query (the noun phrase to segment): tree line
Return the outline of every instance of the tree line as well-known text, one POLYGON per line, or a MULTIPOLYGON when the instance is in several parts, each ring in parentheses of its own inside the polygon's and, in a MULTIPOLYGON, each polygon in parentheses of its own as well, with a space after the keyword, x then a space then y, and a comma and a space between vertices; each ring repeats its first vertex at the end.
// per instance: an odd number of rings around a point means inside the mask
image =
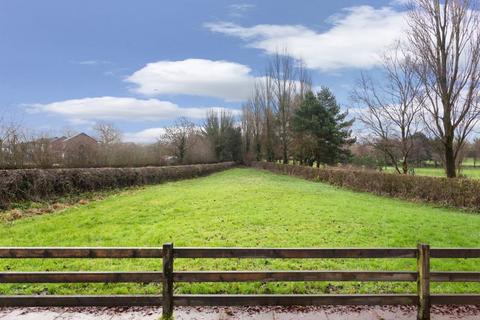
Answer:
MULTIPOLYGON (((480 139, 474 139, 480 115, 480 20, 478 0, 417 0, 409 4, 406 35, 382 53, 380 71, 361 73, 351 93, 351 105, 356 112, 354 117, 340 107, 333 92, 328 87, 314 88, 311 75, 304 62, 291 56, 286 49, 273 55, 265 66, 265 72, 255 81, 251 95, 243 105, 239 117, 227 110, 208 110, 202 123, 194 123, 185 118, 178 119, 173 125, 166 127, 155 143, 144 145, 122 142, 120 132, 112 124, 99 123, 93 128, 99 145, 91 158, 95 166, 130 166, 201 163, 224 161, 269 161, 313 166, 347 164, 374 167, 392 166, 398 174, 410 174, 415 167, 427 164, 444 167, 447 177, 456 177, 465 157, 474 158, 474 165, 480 156, 480 139)), ((0 127, 0 166, 5 167, 20 167, 30 164, 47 167, 55 164, 50 155, 48 145, 51 140, 48 136, 27 137, 20 125, 3 123, 0 127)), ((78 164, 64 160, 60 165, 73 166, 78 164)))
POLYGON ((306 68, 303 62, 290 56, 286 50, 274 55, 267 65, 265 74, 256 81, 252 95, 242 107, 242 117, 241 122, 243 135, 244 153, 246 161, 256 160, 279 161, 285 164, 292 162, 304 165, 336 164, 340 162, 347 162, 350 154, 349 146, 355 142, 351 129, 353 119, 347 119, 348 113, 342 111, 334 95, 328 88, 324 87, 316 92, 312 89, 311 75, 306 68))
POLYGON ((243 124, 247 157, 259 160, 290 162, 309 165, 316 164, 335 164, 349 161, 354 164, 362 163, 381 167, 385 165, 393 166, 398 174, 407 174, 413 172, 413 167, 431 162, 436 166, 443 166, 447 177, 457 177, 464 157, 473 157, 475 166, 479 151, 479 138, 471 139, 476 132, 480 114, 480 25, 479 2, 467 0, 419 0, 408 3, 408 9, 406 37, 389 47, 382 56, 381 75, 376 72, 362 73, 351 93, 351 100, 356 110, 358 143, 351 136, 352 119, 348 120, 346 113, 341 113, 332 93, 326 87, 313 93, 310 77, 303 64, 284 53, 275 55, 268 65, 266 74, 256 85, 252 96, 243 109, 243 124))

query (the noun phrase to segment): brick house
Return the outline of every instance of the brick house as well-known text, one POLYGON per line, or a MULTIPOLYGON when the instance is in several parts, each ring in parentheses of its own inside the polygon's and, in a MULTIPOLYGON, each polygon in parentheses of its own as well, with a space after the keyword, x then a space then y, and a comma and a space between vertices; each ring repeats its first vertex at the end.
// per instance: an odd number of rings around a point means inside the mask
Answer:
POLYGON ((84 133, 80 133, 68 138, 64 137, 56 138, 51 141, 51 147, 57 163, 62 163, 66 166, 77 166, 82 167, 91 166, 95 166, 98 158, 98 142, 90 136, 84 133))

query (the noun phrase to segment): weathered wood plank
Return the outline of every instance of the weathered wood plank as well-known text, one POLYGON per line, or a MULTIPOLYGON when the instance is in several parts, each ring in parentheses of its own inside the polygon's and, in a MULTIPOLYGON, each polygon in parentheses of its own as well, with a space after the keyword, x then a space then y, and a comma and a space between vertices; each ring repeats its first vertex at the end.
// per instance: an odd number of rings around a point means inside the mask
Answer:
POLYGON ((0 258, 160 258, 163 256, 161 248, 84 248, 80 247, 62 248, 41 248, 31 247, 27 248, 9 247, 0 247, 0 258))
POLYGON ((163 272, 0 272, 0 283, 152 283, 156 282, 158 283, 163 281, 163 272))
POLYGON ((164 252, 163 261, 163 272, 164 278, 162 292, 163 301, 162 304, 162 314, 163 318, 168 319, 172 318, 174 305, 173 296, 174 285, 173 276, 174 252, 172 243, 168 243, 163 245, 163 254, 164 252))
MULTIPOLYGON (((411 248, 342 248, 338 249, 332 248, 223 248, 186 248, 176 248, 175 257, 182 258, 412 258, 416 257, 416 250, 411 248)), ((69 248, 39 247, 0 247, 0 258, 157 258, 162 257, 162 248, 101 248, 73 247, 69 248)), ((480 258, 480 248, 437 248, 431 250, 431 258, 480 258)))
POLYGON ((418 272, 417 287, 418 296, 417 315, 417 320, 430 320, 430 310, 431 306, 430 295, 430 249, 429 245, 425 244, 419 244, 418 247, 417 268, 418 272))
POLYGON ((406 294, 404 295, 178 295, 174 296, 174 301, 176 306, 247 306, 251 305, 262 306, 269 306, 314 305, 416 305, 418 297, 412 294, 406 294))
POLYGON ((435 305, 480 305, 480 294, 431 294, 431 303, 435 305))
POLYGON ((417 272, 391 271, 217 271, 195 272, 182 272, 174 272, 174 282, 252 282, 256 281, 263 282, 286 281, 417 281, 417 272))
POLYGON ((107 307, 122 306, 161 306, 162 302, 162 297, 157 295, 120 295, 98 296, 28 296, 18 295, 16 296, 0 296, 0 307, 59 307, 82 306, 103 306, 107 307))
POLYGON ((430 257, 433 258, 480 258, 480 248, 437 248, 433 249, 430 249, 430 257))
POLYGON ((431 272, 430 275, 430 281, 437 282, 480 282, 480 272, 431 272))
POLYGON ((178 258, 300 258, 390 258, 416 258, 416 250, 408 248, 343 248, 339 249, 329 248, 242 248, 190 248, 184 247, 182 248, 175 248, 175 257, 178 258))

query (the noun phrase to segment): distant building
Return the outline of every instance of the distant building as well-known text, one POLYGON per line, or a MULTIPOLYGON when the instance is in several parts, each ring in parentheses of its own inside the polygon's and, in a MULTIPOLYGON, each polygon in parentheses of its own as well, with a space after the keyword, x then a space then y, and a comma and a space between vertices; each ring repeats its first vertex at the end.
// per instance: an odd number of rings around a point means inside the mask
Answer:
POLYGON ((98 142, 90 136, 84 133, 80 133, 68 138, 64 137, 54 138, 51 142, 51 147, 57 161, 63 163, 67 166, 95 166, 98 154, 98 142))

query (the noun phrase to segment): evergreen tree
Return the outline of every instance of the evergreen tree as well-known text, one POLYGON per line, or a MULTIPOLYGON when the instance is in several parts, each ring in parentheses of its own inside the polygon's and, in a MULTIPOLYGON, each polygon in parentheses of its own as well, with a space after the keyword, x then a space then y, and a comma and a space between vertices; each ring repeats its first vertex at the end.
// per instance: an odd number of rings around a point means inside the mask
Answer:
POLYGON ((355 142, 355 138, 351 136, 352 133, 350 128, 353 124, 353 120, 346 120, 348 113, 344 112, 342 113, 334 95, 328 88, 324 87, 316 94, 308 92, 299 108, 295 111, 293 122, 294 131, 299 136, 302 141, 307 142, 310 146, 310 154, 304 156, 307 163, 312 164, 314 160, 319 167, 320 163, 333 165, 339 162, 345 162, 351 154, 347 147, 355 142))

